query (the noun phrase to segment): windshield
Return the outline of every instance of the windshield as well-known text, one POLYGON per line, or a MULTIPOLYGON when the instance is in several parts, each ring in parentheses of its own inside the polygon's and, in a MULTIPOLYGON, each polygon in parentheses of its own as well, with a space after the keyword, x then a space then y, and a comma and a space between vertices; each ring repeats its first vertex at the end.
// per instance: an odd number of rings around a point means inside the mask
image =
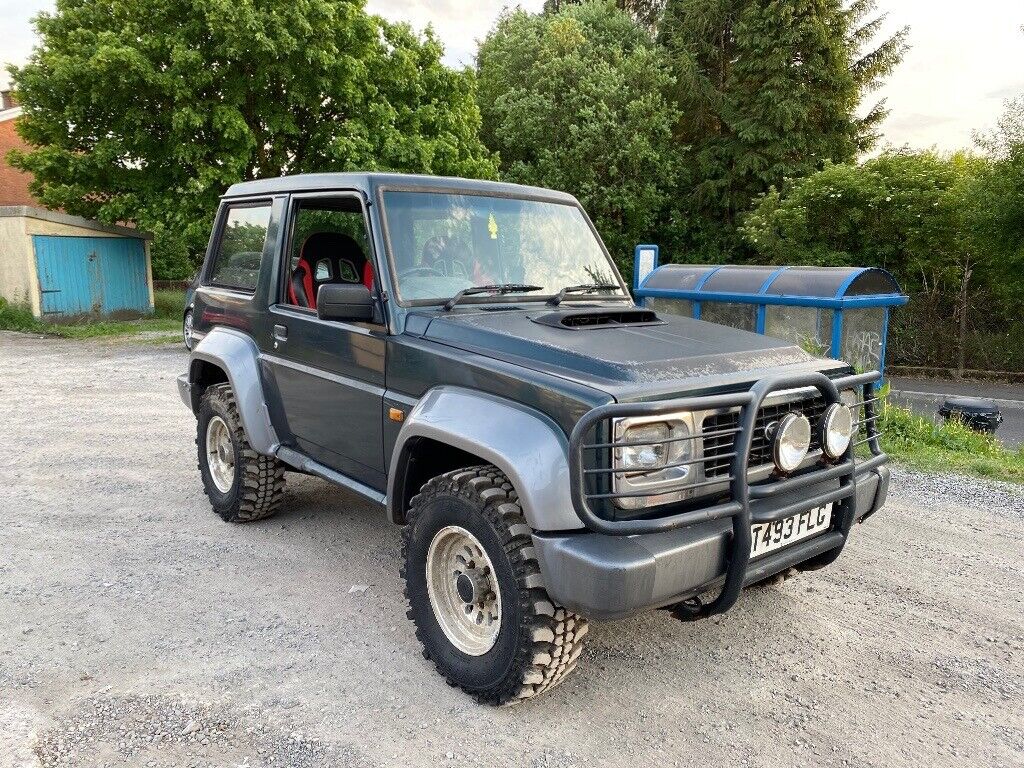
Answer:
MULTIPOLYGON (((494 197, 427 192, 384 192, 384 207, 400 301, 432 303, 447 300, 465 288, 514 283, 541 287, 532 297, 552 296, 570 284, 621 284, 617 274, 581 210, 573 205, 494 197)), ((608 295, 623 297, 622 288, 608 295)))

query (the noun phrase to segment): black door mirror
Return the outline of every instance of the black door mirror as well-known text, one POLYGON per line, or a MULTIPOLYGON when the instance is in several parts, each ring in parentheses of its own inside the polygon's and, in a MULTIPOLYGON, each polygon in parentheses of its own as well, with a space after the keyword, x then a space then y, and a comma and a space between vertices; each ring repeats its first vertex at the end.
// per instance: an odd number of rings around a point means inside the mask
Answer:
POLYGON ((369 289, 361 284, 329 283, 320 286, 317 295, 317 314, 320 319, 327 320, 372 321, 374 308, 372 295, 369 289))

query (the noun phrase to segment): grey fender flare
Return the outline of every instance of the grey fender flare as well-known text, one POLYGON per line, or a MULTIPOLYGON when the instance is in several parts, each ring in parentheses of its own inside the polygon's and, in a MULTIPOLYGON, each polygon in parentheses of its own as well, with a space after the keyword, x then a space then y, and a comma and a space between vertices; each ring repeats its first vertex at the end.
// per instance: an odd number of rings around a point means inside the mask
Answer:
POLYGON ((516 489, 525 516, 532 529, 540 531, 581 529, 582 523, 574 510, 569 491, 568 440, 561 428, 541 412, 503 398, 459 387, 443 385, 429 390, 418 402, 404 421, 393 450, 388 481, 388 512, 392 520, 398 520, 394 506, 401 503, 396 492, 403 461, 407 458, 405 448, 411 438, 429 438, 478 456, 502 470, 516 489))
POLYGON ((260 353, 253 340, 244 333, 231 329, 215 327, 197 344, 190 357, 188 379, 192 410, 197 413, 200 393, 195 388, 199 361, 211 363, 224 370, 232 389, 246 436, 252 448, 261 454, 273 456, 281 444, 271 422, 266 404, 260 368, 260 353))

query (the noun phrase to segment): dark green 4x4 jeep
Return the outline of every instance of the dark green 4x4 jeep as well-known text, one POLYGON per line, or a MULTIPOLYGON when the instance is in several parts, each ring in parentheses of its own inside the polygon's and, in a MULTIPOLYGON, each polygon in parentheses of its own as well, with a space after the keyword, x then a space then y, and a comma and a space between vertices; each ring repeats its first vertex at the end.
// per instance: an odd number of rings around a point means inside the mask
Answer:
POLYGON ((371 500, 403 531, 403 572, 410 615, 426 653, 443 676, 484 702, 507 703, 536 695, 557 684, 575 667, 590 619, 614 619, 661 607, 689 621, 726 611, 746 586, 792 568, 818 568, 836 560, 856 524, 884 503, 889 477, 875 427, 875 372, 856 374, 841 361, 817 358, 786 342, 635 306, 607 251, 577 200, 564 193, 498 183, 384 174, 323 174, 236 184, 224 196, 192 306, 194 347, 179 394, 198 419, 198 464, 211 506, 228 522, 266 518, 283 502, 286 471, 317 475, 371 500))

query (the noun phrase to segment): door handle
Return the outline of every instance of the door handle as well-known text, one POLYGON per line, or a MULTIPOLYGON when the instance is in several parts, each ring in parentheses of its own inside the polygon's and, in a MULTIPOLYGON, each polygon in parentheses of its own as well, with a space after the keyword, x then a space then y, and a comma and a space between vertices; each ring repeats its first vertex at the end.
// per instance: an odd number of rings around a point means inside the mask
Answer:
POLYGON ((273 325, 273 338, 278 342, 283 342, 287 340, 288 334, 288 330, 286 326, 278 324, 273 325))

